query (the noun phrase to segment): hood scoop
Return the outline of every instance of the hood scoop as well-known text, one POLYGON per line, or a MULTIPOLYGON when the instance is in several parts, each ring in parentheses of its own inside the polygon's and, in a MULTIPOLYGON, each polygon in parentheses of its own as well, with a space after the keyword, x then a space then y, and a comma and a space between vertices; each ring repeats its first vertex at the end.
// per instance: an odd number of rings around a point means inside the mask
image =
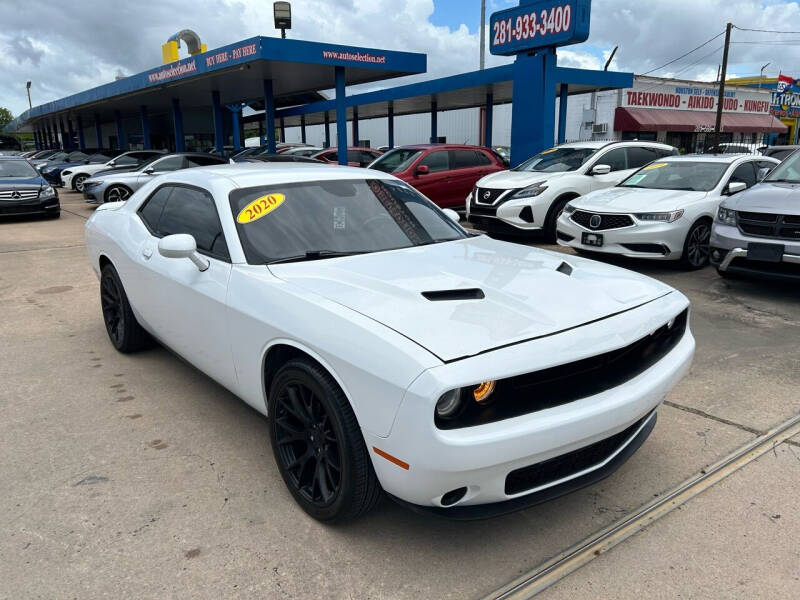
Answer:
POLYGON ((563 260, 560 265, 555 270, 565 275, 570 276, 573 271, 573 267, 563 260))
POLYGON ((484 292, 478 288, 468 288, 464 289, 457 289, 430 291, 421 292, 422 296, 431 301, 447 301, 470 300, 478 300, 486 298, 484 292))

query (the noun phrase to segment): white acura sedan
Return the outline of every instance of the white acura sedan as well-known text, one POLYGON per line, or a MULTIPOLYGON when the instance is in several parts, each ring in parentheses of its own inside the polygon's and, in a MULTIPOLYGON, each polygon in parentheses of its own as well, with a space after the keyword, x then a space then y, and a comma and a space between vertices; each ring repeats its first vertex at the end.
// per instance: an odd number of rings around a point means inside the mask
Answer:
POLYGON ((282 163, 273 165, 244 164, 183 170, 156 177, 125 201, 100 206, 85 226, 89 259, 98 275, 103 318, 111 342, 121 353, 143 349, 152 336, 269 417, 269 433, 277 466, 290 492, 305 511, 319 520, 338 521, 356 517, 373 506, 383 491, 411 507, 456 518, 474 518, 519 509, 595 482, 617 469, 643 442, 655 424, 657 407, 690 366, 694 350, 686 297, 666 285, 629 271, 583 259, 466 234, 454 213, 441 210, 408 185, 388 174, 355 168, 282 163))
POLYGON ((776 159, 755 155, 708 155, 704 154, 667 157, 643 167, 615 187, 594 192, 570 201, 557 221, 557 241, 561 245, 583 250, 660 260, 679 260, 686 269, 699 269, 708 264, 711 226, 719 204, 725 198, 754 185, 767 172, 780 163, 776 159))

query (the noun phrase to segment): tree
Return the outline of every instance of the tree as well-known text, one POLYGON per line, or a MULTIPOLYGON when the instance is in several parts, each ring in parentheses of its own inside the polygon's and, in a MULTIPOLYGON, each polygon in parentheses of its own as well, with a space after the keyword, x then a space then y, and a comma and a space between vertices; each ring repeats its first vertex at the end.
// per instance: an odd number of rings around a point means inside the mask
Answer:
POLYGON ((10 110, 4 107, 0 107, 0 133, 9 122, 13 120, 13 115, 10 110))

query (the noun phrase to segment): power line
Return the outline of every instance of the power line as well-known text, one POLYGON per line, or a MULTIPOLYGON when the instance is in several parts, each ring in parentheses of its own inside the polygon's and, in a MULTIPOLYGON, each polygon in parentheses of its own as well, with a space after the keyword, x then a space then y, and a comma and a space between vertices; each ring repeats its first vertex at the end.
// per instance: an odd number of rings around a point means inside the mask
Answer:
POLYGON ((783 34, 800 34, 800 31, 794 31, 772 30, 761 29, 745 28, 739 27, 734 25, 733 27, 741 31, 760 32, 764 33, 783 34))
POLYGON ((723 31, 708 40, 695 48, 676 58, 662 65, 640 75, 647 75, 654 72, 659 70, 676 62, 698 50, 703 47, 725 34, 725 32, 723 31))

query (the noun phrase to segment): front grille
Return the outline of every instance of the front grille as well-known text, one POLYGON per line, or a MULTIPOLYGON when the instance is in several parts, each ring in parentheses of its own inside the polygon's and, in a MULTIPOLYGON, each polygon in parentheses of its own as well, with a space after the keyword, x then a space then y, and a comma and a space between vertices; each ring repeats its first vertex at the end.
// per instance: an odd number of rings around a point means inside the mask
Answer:
POLYGON ((39 188, 34 189, 12 190, 0 190, 0 200, 29 200, 38 198, 39 194, 39 188), (18 199, 13 197, 15 193, 19 195, 18 199))
POLYGON ((533 465, 512 471, 507 475, 505 483, 505 494, 510 495, 521 493, 559 480, 598 465, 608 459, 628 441, 651 415, 652 413, 620 432, 610 437, 587 446, 533 465))
POLYGON ((795 240, 800 239, 800 215, 784 215, 768 213, 759 213, 740 211, 737 214, 738 225, 741 232, 745 234, 754 236, 781 239, 795 240))
POLYGON ((517 190, 511 190, 511 191, 504 189, 480 188, 476 187, 474 190, 473 199, 476 203, 485 205, 494 204, 500 196, 509 191, 509 197, 517 190))
POLYGON ((594 213, 578 210, 571 214, 571 220, 585 228, 593 230, 604 230, 621 228, 633 225, 633 220, 629 215, 617 214, 606 214, 594 213), (599 225, 595 227, 590 224, 591 218, 596 215, 600 217, 600 221, 599 225))
POLYGON ((446 420, 436 417, 436 426, 441 429, 453 429, 486 424, 551 408, 601 393, 625 383, 648 369, 668 354, 678 343, 686 331, 688 316, 688 308, 675 318, 671 327, 666 323, 648 335, 624 347, 577 361, 497 381, 492 402, 487 405, 480 405, 475 402, 468 402, 463 413, 456 419, 446 420))

